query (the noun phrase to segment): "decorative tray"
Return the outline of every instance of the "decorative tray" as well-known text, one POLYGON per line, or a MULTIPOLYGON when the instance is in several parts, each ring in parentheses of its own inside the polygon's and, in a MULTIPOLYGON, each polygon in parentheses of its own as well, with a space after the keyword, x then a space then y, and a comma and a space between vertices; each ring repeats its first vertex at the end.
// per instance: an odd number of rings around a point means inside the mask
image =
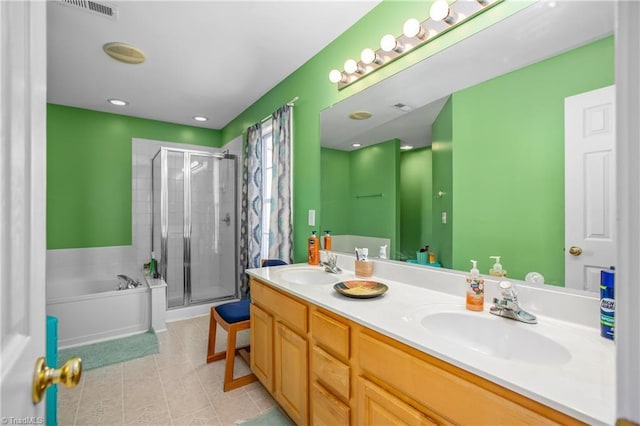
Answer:
POLYGON ((334 289, 339 293, 347 297, 363 299, 377 297, 383 294, 388 290, 388 286, 379 282, 367 280, 349 280, 347 281, 340 282, 334 285, 334 289))

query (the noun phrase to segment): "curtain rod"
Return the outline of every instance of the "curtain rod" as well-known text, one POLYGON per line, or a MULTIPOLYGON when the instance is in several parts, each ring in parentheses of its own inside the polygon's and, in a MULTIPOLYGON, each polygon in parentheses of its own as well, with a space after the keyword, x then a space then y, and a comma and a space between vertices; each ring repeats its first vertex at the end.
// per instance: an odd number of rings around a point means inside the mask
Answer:
MULTIPOLYGON (((297 102, 299 98, 297 95, 296 97, 295 97, 286 103, 287 106, 292 107, 296 104, 294 103, 297 102)), ((273 114, 270 114, 259 121, 262 123, 271 119, 272 115, 273 114)))
MULTIPOLYGON (((295 97, 286 103, 287 106, 293 107, 296 101, 297 102, 299 99, 299 97, 297 96, 295 97)), ((271 119, 272 115, 273 114, 269 114, 258 122, 263 123, 271 119)), ((245 133, 246 135, 247 129, 244 129, 242 132, 243 136, 245 133)))

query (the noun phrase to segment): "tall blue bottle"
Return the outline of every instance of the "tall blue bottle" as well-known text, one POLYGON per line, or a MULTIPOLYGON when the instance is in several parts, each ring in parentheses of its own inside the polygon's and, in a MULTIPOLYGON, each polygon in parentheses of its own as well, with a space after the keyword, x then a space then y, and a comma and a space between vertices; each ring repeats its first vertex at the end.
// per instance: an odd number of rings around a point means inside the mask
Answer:
POLYGON ((601 280, 600 291, 601 295, 600 310, 601 336, 614 340, 615 318, 614 279, 615 275, 613 270, 601 270, 601 280))

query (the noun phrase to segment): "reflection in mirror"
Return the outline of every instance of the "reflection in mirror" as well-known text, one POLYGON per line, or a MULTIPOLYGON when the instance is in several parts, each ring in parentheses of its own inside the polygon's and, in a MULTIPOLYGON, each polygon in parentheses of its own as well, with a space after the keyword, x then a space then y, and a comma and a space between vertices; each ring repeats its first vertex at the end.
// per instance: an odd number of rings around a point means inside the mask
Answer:
MULTIPOLYGON (((344 235, 390 238, 390 259, 415 261, 419 249, 428 244, 442 267, 467 271, 472 259, 478 260, 481 273, 488 274, 493 261, 489 256, 499 256, 508 276, 522 280, 532 270, 544 276, 545 283, 597 292, 599 269, 614 266, 615 261, 585 249, 582 258, 568 254, 569 247, 587 243, 565 241, 565 212, 578 210, 566 219, 569 223, 581 215, 599 222, 591 239, 614 240, 615 234, 614 198, 606 189, 615 185, 613 148, 597 158, 599 176, 584 182, 588 197, 601 199, 600 207, 591 207, 591 216, 583 207, 589 200, 565 202, 565 137, 569 124, 565 120, 565 99, 614 84, 613 5, 609 2, 538 2, 478 33, 321 112, 322 176, 322 229, 331 229, 334 242, 344 235), (565 279, 566 265, 582 261, 578 278, 565 279), (352 111, 371 111, 371 119, 355 121, 347 117, 352 111), (413 150, 400 151, 402 145, 413 145, 413 150)), ((614 128, 615 112, 600 108, 609 101, 596 101, 594 134, 614 128)))

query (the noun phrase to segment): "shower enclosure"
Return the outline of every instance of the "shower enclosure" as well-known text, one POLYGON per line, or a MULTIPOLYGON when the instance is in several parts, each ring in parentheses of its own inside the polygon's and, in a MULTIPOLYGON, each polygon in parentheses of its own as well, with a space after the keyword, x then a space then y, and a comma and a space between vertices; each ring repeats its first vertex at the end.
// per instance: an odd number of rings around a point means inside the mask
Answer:
POLYGON ((166 148, 162 148, 152 159, 152 248, 159 262, 159 271, 167 284, 167 308, 174 308, 238 297, 237 269, 236 196, 237 180, 236 176, 237 158, 232 155, 166 148))

